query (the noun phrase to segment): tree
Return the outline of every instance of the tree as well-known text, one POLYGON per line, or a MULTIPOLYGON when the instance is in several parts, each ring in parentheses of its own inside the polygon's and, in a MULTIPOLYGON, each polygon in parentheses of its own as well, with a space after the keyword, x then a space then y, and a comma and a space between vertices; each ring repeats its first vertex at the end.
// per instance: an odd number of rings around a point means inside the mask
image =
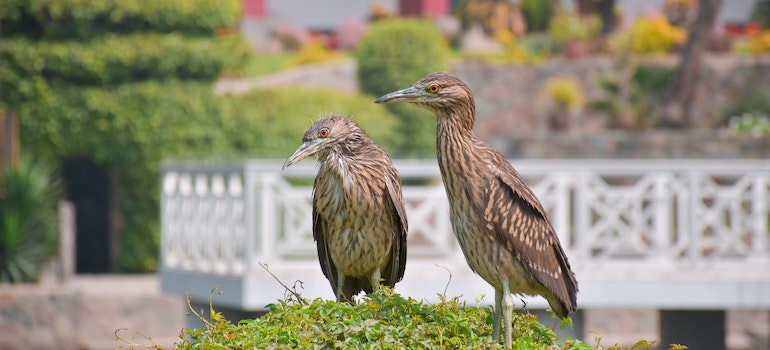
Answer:
POLYGON ((688 38, 681 54, 679 63, 675 71, 670 84, 667 88, 663 97, 660 127, 686 128, 693 125, 693 107, 704 55, 708 48, 712 36, 717 13, 723 0, 700 0, 698 12, 696 19, 688 30, 688 38))

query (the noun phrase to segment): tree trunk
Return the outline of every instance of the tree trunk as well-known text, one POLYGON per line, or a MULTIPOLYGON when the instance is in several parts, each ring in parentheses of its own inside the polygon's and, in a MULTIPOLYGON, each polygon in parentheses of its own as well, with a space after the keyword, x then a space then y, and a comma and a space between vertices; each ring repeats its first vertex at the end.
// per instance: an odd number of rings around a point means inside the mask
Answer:
POLYGON ((605 36, 609 35, 616 27, 616 16, 614 11, 615 5, 616 0, 600 0, 595 3, 596 11, 599 15, 602 22, 601 34, 605 36))
POLYGON ((712 36, 716 16, 723 0, 700 0, 697 18, 690 28, 688 37, 678 66, 675 71, 674 76, 663 97, 663 108, 661 117, 660 126, 666 127, 683 128, 690 127, 693 123, 693 113, 692 109, 696 94, 696 89, 704 55, 708 48, 712 36))

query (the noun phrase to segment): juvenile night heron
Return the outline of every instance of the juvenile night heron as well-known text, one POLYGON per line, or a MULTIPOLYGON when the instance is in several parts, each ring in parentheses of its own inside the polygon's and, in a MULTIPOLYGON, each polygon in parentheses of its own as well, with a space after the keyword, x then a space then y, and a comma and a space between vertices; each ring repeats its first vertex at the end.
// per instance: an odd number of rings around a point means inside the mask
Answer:
POLYGON ((576 309, 577 282, 555 232, 540 202, 508 161, 497 151, 476 137, 473 131, 475 112, 474 97, 468 86, 455 76, 442 72, 427 74, 411 87, 390 93, 378 98, 375 102, 405 101, 432 111, 437 117, 437 158, 450 205, 450 217, 454 233, 470 267, 495 288, 495 318, 493 338, 498 341, 500 334, 501 307, 505 305, 505 343, 511 347, 511 321, 513 306, 512 293, 543 296, 557 315, 563 318, 570 316, 576 309))
POLYGON ((304 133, 301 146, 283 163, 283 169, 308 156, 315 155, 319 162, 319 169, 314 182, 312 206, 313 236, 316 242, 319 261, 324 274, 329 281, 338 301, 352 302, 354 296, 362 290, 369 294, 378 289, 380 283, 392 287, 402 279, 405 270, 407 223, 399 176, 388 154, 379 146, 350 118, 339 116, 330 116, 319 119, 304 133))

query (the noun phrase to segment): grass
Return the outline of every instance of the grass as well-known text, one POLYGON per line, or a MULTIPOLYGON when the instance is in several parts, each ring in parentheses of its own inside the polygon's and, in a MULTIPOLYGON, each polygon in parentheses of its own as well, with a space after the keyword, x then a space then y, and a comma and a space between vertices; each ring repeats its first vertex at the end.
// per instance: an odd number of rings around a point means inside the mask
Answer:
POLYGON ((236 71, 227 73, 226 75, 241 77, 247 77, 271 74, 287 69, 292 61, 295 60, 298 54, 295 52, 290 53, 274 54, 257 53, 250 56, 246 64, 236 71))

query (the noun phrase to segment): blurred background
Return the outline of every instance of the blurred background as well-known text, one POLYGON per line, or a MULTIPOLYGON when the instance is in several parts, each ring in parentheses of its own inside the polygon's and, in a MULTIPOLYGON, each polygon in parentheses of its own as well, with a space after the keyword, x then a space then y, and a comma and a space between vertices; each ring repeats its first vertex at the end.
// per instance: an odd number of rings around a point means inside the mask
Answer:
MULTIPOLYGON (((240 162, 244 159, 285 159, 299 144, 301 135, 317 116, 329 113, 351 115, 394 159, 435 161, 435 118, 409 105, 374 105, 376 96, 409 86, 429 71, 447 70, 461 77, 472 89, 477 100, 476 134, 511 159, 579 160, 740 159, 766 167, 770 153, 770 0, 328 0, 147 0, 124 2, 101 0, 6 0, 0 3, 0 308, 0 349, 107 349, 126 344, 115 340, 115 331, 126 327, 125 338, 141 337, 139 331, 168 346, 187 324, 185 299, 156 274, 161 269, 163 160, 240 162)), ((632 344, 637 339, 660 339, 661 327, 673 319, 652 307, 612 307, 586 310, 577 337, 589 339, 596 329, 608 343, 632 344)), ((723 325, 724 346, 714 349, 767 349, 770 330, 768 307, 721 308, 714 321, 723 325)), ((755 192, 753 239, 735 236, 748 246, 751 270, 768 262, 768 183, 757 181, 755 192)), ((765 279, 755 299, 769 306, 770 290, 765 279)))

